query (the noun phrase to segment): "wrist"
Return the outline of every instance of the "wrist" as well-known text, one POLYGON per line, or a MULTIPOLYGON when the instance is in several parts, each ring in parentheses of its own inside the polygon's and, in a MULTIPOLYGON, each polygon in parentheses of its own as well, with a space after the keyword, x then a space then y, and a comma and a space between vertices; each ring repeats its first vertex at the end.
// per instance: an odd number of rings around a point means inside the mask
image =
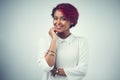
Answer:
POLYGON ((52 38, 53 41, 56 41, 58 39, 56 38, 52 38))
POLYGON ((51 50, 48 50, 47 53, 48 54, 52 56, 55 56, 56 54, 56 52, 51 50))
POLYGON ((57 74, 62 76, 66 76, 66 75, 63 69, 59 68, 57 70, 57 74))

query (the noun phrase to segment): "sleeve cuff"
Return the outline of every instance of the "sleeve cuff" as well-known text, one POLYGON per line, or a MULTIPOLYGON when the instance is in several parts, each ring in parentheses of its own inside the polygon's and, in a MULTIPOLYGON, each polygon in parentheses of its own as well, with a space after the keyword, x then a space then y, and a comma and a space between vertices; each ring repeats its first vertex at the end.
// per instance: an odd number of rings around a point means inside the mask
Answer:
POLYGON ((66 75, 69 80, 81 80, 87 75, 83 72, 79 72, 77 69, 73 68, 75 69, 71 68, 65 68, 64 71, 66 75))

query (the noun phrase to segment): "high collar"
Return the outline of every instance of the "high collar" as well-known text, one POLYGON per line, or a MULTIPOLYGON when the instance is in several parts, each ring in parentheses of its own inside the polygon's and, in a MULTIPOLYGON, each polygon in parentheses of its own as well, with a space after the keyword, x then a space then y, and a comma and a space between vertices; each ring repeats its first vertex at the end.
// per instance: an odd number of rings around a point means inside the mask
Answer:
POLYGON ((70 34, 67 38, 63 39, 58 36, 57 35, 58 41, 58 43, 62 43, 65 42, 70 43, 75 37, 71 32, 71 36, 70 34))

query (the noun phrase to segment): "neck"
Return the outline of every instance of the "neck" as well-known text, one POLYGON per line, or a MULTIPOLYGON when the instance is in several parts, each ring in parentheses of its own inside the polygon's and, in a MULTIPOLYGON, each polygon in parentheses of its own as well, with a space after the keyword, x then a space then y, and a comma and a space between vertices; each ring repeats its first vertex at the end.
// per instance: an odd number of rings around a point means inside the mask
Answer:
POLYGON ((69 32, 61 32, 63 33, 58 33, 58 36, 63 39, 67 38, 71 33, 69 32))

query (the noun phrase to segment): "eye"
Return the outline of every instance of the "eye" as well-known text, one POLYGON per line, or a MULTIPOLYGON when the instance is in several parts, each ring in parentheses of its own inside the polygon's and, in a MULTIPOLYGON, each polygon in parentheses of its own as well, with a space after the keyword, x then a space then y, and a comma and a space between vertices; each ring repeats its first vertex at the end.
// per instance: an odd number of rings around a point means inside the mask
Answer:
POLYGON ((61 17, 61 21, 62 20, 66 21, 68 19, 65 17, 61 17))
POLYGON ((54 21, 55 20, 59 19, 57 17, 53 17, 54 21))

